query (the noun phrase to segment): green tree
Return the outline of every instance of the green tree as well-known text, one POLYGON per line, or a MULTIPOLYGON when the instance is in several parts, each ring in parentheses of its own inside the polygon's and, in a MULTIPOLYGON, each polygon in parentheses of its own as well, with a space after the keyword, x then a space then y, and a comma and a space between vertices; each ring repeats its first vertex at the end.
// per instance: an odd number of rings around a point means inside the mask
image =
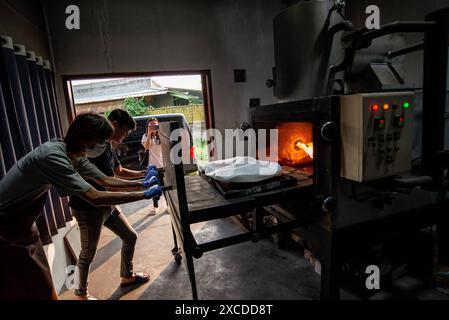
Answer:
POLYGON ((144 101, 144 97, 139 98, 135 97, 129 97, 131 98, 126 98, 124 101, 124 110, 128 112, 131 116, 137 116, 144 115, 147 111, 147 107, 144 101))

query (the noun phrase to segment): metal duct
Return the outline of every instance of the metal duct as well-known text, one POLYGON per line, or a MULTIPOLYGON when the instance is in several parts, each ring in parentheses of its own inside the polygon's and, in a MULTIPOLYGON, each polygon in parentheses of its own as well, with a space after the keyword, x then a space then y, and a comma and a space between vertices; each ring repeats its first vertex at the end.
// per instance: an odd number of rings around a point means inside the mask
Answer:
POLYGON ((336 11, 331 11, 335 1, 324 0, 302 2, 290 7, 275 17, 274 24, 275 65, 274 72, 274 95, 283 101, 301 100, 330 94, 333 83, 329 81, 329 66, 342 62, 343 52, 340 41, 340 35, 329 31, 331 27, 344 20, 336 11))

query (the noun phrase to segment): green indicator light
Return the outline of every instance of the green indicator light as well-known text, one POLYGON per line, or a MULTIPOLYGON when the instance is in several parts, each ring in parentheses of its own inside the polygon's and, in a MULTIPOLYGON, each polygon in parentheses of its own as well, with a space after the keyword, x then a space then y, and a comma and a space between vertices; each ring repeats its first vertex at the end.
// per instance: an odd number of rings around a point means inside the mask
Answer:
POLYGON ((409 102, 404 102, 403 104, 403 108, 407 109, 407 108, 411 107, 410 106, 409 102))

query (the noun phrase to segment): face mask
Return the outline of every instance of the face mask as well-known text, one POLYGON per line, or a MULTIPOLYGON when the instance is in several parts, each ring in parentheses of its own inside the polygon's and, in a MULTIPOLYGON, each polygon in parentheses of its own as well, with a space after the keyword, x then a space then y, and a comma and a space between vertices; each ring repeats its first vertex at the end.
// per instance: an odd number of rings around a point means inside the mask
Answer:
POLYGON ((101 144, 97 143, 93 148, 89 148, 87 147, 85 151, 86 152, 86 156, 90 158, 94 158, 98 157, 103 154, 106 148, 106 143, 101 144))

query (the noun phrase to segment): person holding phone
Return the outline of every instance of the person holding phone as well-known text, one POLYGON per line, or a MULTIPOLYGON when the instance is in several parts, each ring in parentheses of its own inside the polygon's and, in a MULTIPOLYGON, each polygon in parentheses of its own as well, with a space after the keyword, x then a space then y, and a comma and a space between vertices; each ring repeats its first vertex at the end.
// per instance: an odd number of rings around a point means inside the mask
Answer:
POLYGON ((146 124, 146 133, 142 136, 142 140, 141 142, 143 146, 149 153, 149 164, 156 166, 156 168, 163 168, 162 152, 161 145, 161 141, 159 135, 159 121, 155 118, 149 118, 146 124))
MULTIPOLYGON (((163 168, 163 159, 162 154, 161 141, 159 135, 159 121, 155 118, 149 118, 146 124, 146 133, 142 137, 141 142, 145 150, 149 153, 148 158, 148 166, 154 166, 157 168, 163 168)), ((159 206, 158 203, 160 197, 154 197, 153 200, 153 208, 150 209, 150 215, 155 215, 158 211, 159 206)))

